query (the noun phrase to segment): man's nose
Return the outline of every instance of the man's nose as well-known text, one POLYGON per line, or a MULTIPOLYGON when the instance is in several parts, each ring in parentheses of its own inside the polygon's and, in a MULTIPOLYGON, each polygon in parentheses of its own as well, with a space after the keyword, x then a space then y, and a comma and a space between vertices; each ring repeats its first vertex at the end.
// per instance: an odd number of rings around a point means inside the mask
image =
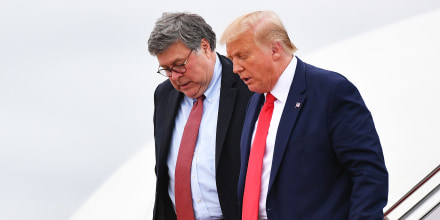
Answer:
POLYGON ((238 74, 239 73, 243 71, 245 69, 243 67, 235 62, 233 64, 233 72, 238 74))
POLYGON ((169 77, 173 80, 176 80, 183 75, 182 73, 178 73, 173 71, 171 71, 171 76, 169 77))

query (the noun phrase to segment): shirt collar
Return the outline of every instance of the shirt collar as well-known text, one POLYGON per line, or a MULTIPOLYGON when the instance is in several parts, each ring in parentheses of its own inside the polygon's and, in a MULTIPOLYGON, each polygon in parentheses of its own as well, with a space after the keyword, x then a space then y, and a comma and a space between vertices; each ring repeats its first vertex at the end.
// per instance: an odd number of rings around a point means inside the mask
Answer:
POLYGON ((284 103, 286 102, 289 91, 292 83, 296 68, 297 64, 297 59, 293 54, 293 57, 289 64, 283 72, 272 90, 270 91, 272 95, 276 98, 277 98, 277 101, 280 101, 284 103))

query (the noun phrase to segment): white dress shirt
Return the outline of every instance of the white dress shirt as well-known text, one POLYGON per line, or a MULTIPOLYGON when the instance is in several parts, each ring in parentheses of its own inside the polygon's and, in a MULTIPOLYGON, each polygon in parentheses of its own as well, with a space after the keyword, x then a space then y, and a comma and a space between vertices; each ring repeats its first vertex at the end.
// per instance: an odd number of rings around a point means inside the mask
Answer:
MULTIPOLYGON (((204 93, 205 97, 203 105, 203 114, 194 153, 191 170, 191 188, 193 203, 194 213, 196 220, 219 219, 223 219, 216 186, 215 156, 216 138, 216 132, 221 82, 221 75, 222 67, 218 55, 217 56, 212 79, 207 89, 204 93)), ((195 99, 184 96, 175 120, 175 126, 173 132, 172 141, 167 162, 170 180, 168 189, 169 195, 175 207, 175 168, 179 149, 183 131, 195 99)))
MULTIPOLYGON (((270 124, 266 141, 266 146, 264 155, 263 159, 263 163, 261 181, 260 197, 259 202, 259 218, 263 219, 267 219, 266 207, 266 203, 267 195, 272 163, 277 131, 280 120, 288 95, 293 79, 295 71, 297 64, 297 60, 295 56, 294 56, 291 61, 278 80, 271 92, 271 94, 277 99, 274 103, 274 108, 270 124)), ((258 120, 256 121, 253 137, 254 137, 258 122, 258 120)))

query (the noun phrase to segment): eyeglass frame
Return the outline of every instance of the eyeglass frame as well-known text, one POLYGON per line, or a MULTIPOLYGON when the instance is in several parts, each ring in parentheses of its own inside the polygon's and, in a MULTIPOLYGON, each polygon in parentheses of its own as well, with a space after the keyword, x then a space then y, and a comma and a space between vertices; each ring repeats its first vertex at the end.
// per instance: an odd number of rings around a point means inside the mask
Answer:
POLYGON ((183 74, 184 73, 187 71, 186 66, 187 63, 190 56, 193 51, 193 49, 192 48, 184 63, 179 65, 176 65, 170 68, 161 68, 161 66, 159 65, 157 73, 161 75, 166 77, 170 77, 172 76, 172 72, 183 74), (183 67, 183 71, 177 71, 173 69, 176 67, 183 67), (166 73, 162 73, 163 70, 166 73))

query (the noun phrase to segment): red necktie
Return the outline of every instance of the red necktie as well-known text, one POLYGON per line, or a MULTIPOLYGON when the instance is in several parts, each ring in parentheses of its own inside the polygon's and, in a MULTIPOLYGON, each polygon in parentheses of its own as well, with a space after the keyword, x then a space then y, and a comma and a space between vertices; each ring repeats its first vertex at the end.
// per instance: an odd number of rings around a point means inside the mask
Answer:
POLYGON ((175 172, 175 202, 177 218, 179 220, 191 220, 195 219, 194 215, 191 190, 191 180, 190 178, 192 161, 196 142, 203 111, 203 100, 205 96, 201 95, 194 104, 192 108, 183 133, 178 155, 175 172))
POLYGON ((257 128, 251 150, 249 159, 245 185, 244 195, 243 200, 243 205, 242 220, 258 220, 259 204, 260 193, 261 183, 261 178, 263 158, 265 150, 266 144, 266 140, 270 123, 272 116, 274 106, 274 102, 276 99, 271 93, 267 93, 266 97, 266 101, 262 108, 259 116, 257 128))

